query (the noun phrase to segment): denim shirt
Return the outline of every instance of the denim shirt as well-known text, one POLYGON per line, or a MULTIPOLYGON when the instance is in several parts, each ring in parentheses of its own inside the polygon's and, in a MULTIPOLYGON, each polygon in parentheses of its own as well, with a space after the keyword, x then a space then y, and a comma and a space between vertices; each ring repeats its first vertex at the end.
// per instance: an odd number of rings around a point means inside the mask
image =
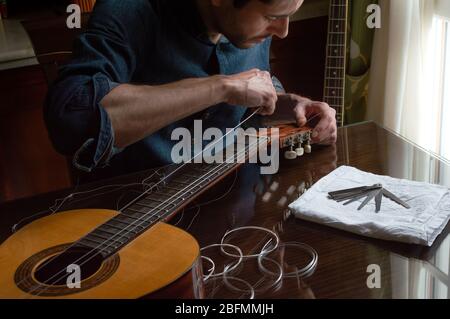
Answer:
POLYGON ((171 141, 171 133, 175 128, 184 127, 192 130, 195 119, 203 119, 203 128, 216 127, 223 130, 237 126, 246 111, 244 107, 225 104, 216 105, 172 124, 123 149, 116 148, 111 120, 100 102, 113 88, 123 83, 159 85, 173 82, 188 78, 199 78, 217 74, 231 75, 254 68, 269 71, 269 52, 271 39, 246 50, 236 48, 224 37, 215 45, 207 37, 204 26, 193 0, 97 0, 87 28, 75 41, 73 57, 69 63, 60 69, 59 77, 49 92, 44 110, 45 121, 53 144, 59 152, 72 156, 74 167, 86 172, 108 169, 108 175, 116 175, 171 164, 171 149, 179 141, 171 141))

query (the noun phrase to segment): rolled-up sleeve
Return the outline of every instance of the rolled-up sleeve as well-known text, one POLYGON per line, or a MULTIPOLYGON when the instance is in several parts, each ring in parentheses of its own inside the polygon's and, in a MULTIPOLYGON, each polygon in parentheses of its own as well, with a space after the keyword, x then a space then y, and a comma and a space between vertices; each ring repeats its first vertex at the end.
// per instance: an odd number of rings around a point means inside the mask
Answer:
POLYGON ((50 139, 57 151, 66 155, 73 156, 73 163, 76 168, 85 171, 90 172, 97 167, 103 167, 107 165, 112 157, 120 151, 115 145, 113 128, 108 114, 101 104, 102 99, 112 90, 120 84, 131 82, 140 56, 141 44, 149 45, 148 24, 155 22, 149 2, 145 0, 98 0, 90 19, 87 30, 75 41, 72 60, 60 70, 58 79, 49 91, 44 109, 44 116, 50 139))

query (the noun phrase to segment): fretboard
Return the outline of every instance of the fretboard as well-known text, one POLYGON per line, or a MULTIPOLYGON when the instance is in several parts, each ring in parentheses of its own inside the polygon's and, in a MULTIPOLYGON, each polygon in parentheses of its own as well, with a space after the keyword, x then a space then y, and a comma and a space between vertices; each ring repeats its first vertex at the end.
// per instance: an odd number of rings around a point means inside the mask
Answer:
POLYGON ((150 191, 145 192, 122 209, 120 213, 79 240, 76 245, 98 250, 104 259, 109 257, 158 222, 168 220, 206 190, 236 169, 242 164, 242 156, 247 159, 250 153, 255 151, 256 145, 246 146, 244 151, 234 152, 233 160, 220 164, 187 164, 181 165, 177 168, 175 173, 150 191))
POLYGON ((344 105, 345 83, 346 50, 348 13, 347 8, 348 0, 330 0, 329 20, 326 57, 325 72, 324 95, 323 100, 336 110, 336 117, 338 126, 343 126, 344 120, 344 105))

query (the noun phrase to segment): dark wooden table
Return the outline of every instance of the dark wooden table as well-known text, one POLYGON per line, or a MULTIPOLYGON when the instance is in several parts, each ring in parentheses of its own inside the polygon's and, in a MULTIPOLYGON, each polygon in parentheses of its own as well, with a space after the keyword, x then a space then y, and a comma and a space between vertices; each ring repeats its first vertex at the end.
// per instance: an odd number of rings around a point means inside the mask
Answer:
MULTIPOLYGON (((286 216, 287 205, 296 199, 302 191, 341 165, 349 165, 368 172, 450 186, 450 165, 420 149, 404 139, 373 123, 366 123, 340 129, 338 145, 331 147, 314 147, 313 153, 293 161, 282 160, 280 172, 272 176, 261 176, 257 164, 246 164, 235 175, 229 177, 200 198, 188 209, 174 218, 171 222, 193 234, 202 246, 218 243, 226 231, 243 226, 258 226, 277 231, 282 242, 299 242, 312 246, 317 252, 319 257, 316 271, 308 278, 284 278, 279 286, 271 287, 274 279, 261 273, 254 259, 247 260, 232 276, 245 280, 257 288, 256 298, 450 298, 450 239, 449 224, 431 248, 371 239, 286 216), (367 269, 371 265, 378 265, 380 272, 380 288, 369 288, 367 284, 370 274, 367 269)), ((11 227, 23 218, 41 211, 45 214, 56 199, 70 194, 73 189, 3 204, 0 207, 0 241, 5 240, 11 233, 11 227)), ((66 201, 63 210, 84 207, 110 208, 115 209, 137 194, 141 186, 118 189, 107 187, 95 192, 79 194, 66 201)), ((246 254, 261 249, 262 234, 255 231, 235 233, 229 241, 241 246, 246 254)), ((248 297, 245 291, 234 291, 220 279, 207 282, 206 289, 208 294, 218 298, 225 297, 248 297)), ((287 272, 302 267, 308 260, 308 255, 289 246, 283 253, 283 266, 287 272)), ((104 186, 139 182, 151 173, 145 172, 81 187, 77 191, 87 191, 104 186)), ((234 261, 222 256, 213 249, 205 253, 214 258, 218 269, 234 261)), ((237 289, 245 290, 246 286, 231 278, 231 282, 237 289)), ((269 255, 274 260, 281 260, 280 252, 269 255)), ((266 263, 266 267, 275 272, 274 263, 266 263)), ((209 264, 204 263, 205 272, 209 264)))

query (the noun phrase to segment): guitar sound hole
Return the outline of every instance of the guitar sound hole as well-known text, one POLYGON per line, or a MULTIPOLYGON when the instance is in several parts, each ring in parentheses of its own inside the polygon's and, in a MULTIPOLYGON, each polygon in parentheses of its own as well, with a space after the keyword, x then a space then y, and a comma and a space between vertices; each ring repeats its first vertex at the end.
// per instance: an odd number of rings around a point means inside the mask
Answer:
POLYGON ((75 284, 79 279, 81 282, 89 278, 99 271, 102 265, 103 259, 101 255, 96 253, 89 249, 75 248, 71 248, 62 253, 45 260, 37 269, 34 275, 35 279, 40 283, 51 286, 65 286, 69 283, 75 284))
MULTIPOLYGON (((86 253, 90 252, 88 249, 76 248, 70 243, 47 248, 31 256, 22 263, 18 268, 14 276, 14 280, 17 286, 22 290, 32 295, 47 297, 60 297, 83 292, 95 287, 108 280, 116 271, 120 263, 120 259, 119 254, 115 254, 104 260, 99 254, 87 262, 86 253), (73 276, 75 272, 67 273, 67 267, 72 264, 80 265, 80 286, 70 286, 66 283, 74 283, 71 277, 69 281, 68 276, 73 276)), ((94 253, 87 255, 93 257, 94 253)))

